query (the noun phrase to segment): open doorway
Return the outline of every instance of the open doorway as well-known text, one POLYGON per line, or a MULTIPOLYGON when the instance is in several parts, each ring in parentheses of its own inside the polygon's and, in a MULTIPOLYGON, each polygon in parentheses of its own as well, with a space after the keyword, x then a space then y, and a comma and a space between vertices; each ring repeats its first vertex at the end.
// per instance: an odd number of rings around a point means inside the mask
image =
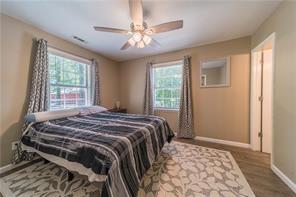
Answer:
POLYGON ((272 159, 272 147, 273 138, 272 140, 273 120, 273 87, 274 57, 274 53, 275 33, 271 34, 271 35, 255 48, 252 51, 251 79, 251 115, 250 119, 251 141, 251 148, 256 151, 262 151, 260 152, 270 153, 272 159))

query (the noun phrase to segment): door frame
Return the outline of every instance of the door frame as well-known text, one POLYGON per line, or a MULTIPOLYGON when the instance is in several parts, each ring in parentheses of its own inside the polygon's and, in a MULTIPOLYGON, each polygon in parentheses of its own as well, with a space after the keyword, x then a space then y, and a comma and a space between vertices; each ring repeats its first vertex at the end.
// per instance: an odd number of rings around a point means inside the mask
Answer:
MULTIPOLYGON (((272 43, 272 63, 271 67, 272 71, 271 70, 272 75, 271 78, 272 82, 271 95, 271 126, 271 164, 273 164, 273 151, 274 153, 273 138, 273 123, 274 115, 273 117, 274 111, 273 112, 274 96, 274 82, 275 60, 275 44, 276 34, 277 33, 273 32, 263 41, 257 46, 255 48, 251 50, 251 81, 250 86, 251 84, 250 95, 250 146, 252 150, 258 151, 258 147, 261 145, 258 146, 258 142, 260 143, 260 139, 258 136, 258 131, 254 129, 254 117, 255 119, 254 114, 258 106, 253 102, 257 99, 255 94, 256 82, 255 84, 256 74, 255 70, 256 68, 256 53, 263 50, 265 46, 269 43, 272 43)), ((260 152, 260 147, 259 149, 260 152)))

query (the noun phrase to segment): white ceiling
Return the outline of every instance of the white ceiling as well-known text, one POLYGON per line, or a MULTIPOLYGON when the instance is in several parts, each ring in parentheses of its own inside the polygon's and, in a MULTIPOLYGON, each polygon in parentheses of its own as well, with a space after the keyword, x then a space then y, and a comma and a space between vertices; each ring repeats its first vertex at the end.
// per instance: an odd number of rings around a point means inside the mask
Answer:
POLYGON ((185 1, 175 0, 143 0, 144 12, 144 19, 150 26, 174 20, 184 19, 184 29, 164 33, 152 36, 162 45, 158 48, 146 47, 143 49, 131 48, 125 51, 121 51, 120 48, 127 40, 129 36, 125 35, 94 31, 93 25, 128 29, 131 22, 129 13, 128 0, 67 1, 63 0, 59 1, 51 1, 47 0, 37 1, 30 1, 1 1, 1 12, 10 16, 14 17, 67 40, 104 55, 116 61, 122 61, 187 48, 209 43, 221 41, 252 35, 259 26, 272 12, 279 5, 280 1, 240 0, 233 1, 219 0, 214 1, 190 0, 185 1), (87 44, 80 43, 72 38, 74 35, 86 40, 87 44))

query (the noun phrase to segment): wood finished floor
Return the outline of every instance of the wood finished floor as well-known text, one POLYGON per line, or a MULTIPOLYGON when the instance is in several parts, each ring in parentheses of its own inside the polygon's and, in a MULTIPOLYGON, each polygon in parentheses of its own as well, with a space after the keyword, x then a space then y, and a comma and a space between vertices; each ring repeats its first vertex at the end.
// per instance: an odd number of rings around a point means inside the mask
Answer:
POLYGON ((296 194, 287 186, 286 186, 284 182, 274 174, 270 168, 270 156, 269 154, 253 151, 249 149, 230 146, 202 141, 196 140, 179 139, 175 141, 188 143, 206 147, 224 150, 231 152, 234 158, 247 180, 250 186, 257 197, 296 197, 296 194))
MULTIPOLYGON (((233 156, 247 180, 253 191, 257 197, 296 197, 296 194, 287 186, 274 174, 270 168, 270 155, 264 153, 252 151, 249 149, 230 146, 219 144, 201 141, 195 140, 179 139, 175 141, 193 144, 201 146, 223 150, 229 151, 233 156)), ((0 197, 2 197, 1 192, 0 197)))

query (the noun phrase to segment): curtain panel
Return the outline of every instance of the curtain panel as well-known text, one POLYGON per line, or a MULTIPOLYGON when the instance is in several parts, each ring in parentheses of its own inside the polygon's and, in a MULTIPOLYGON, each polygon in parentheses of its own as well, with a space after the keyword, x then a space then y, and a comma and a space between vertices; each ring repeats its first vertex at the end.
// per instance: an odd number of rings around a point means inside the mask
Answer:
MULTIPOLYGON (((27 114, 30 113, 46 111, 48 108, 48 94, 49 88, 48 65, 49 67, 48 60, 48 51, 47 40, 41 39, 33 43, 33 49, 37 49, 33 52, 34 56, 32 72, 31 87, 29 97, 29 105, 27 110, 27 114)), ((13 156, 13 163, 18 163, 24 160, 32 160, 34 155, 34 154, 26 152, 21 150, 21 144, 19 143, 17 148, 13 156)), ((29 124, 25 122, 22 128, 22 133, 26 130, 29 124)))
POLYGON ((193 126, 192 99, 191 68, 191 57, 187 56, 185 56, 183 62, 183 72, 182 81, 181 94, 179 112, 179 129, 177 133, 177 137, 180 138, 193 138, 193 126))
POLYGON ((96 60, 93 59, 92 62, 92 70, 91 68, 93 74, 92 79, 93 83, 92 81, 93 89, 93 105, 99 105, 101 104, 100 95, 100 88, 99 71, 99 67, 96 60))
POLYGON ((31 84, 31 88, 29 98, 29 106, 27 112, 28 113, 32 113, 37 112, 46 111, 48 107, 48 91, 49 87, 48 74, 48 52, 47 41, 43 39, 41 39, 37 41, 37 49, 35 53, 35 56, 33 64, 33 70, 31 84))
POLYGON ((144 114, 149 115, 153 115, 154 112, 153 107, 153 97, 152 80, 152 63, 148 63, 146 67, 146 80, 145 85, 144 102, 144 114))

